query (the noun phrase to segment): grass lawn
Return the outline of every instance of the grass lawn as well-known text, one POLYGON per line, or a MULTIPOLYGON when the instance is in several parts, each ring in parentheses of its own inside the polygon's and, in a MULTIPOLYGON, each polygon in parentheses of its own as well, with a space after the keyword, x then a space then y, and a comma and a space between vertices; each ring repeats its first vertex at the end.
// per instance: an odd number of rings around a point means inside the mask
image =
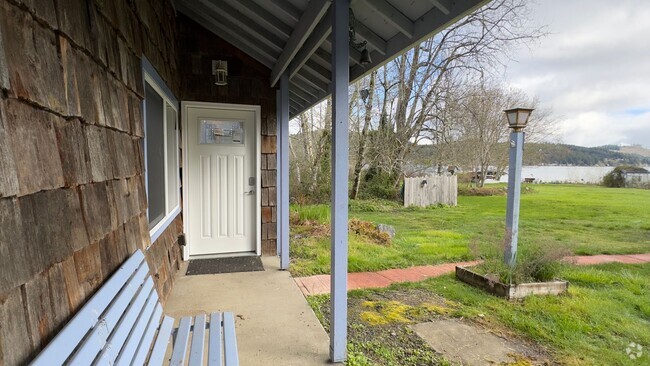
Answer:
MULTIPOLYGON (((561 277, 571 282, 569 294, 564 296, 531 297, 519 302, 508 302, 457 281, 451 275, 416 283, 395 285, 387 289, 350 292, 349 313, 350 351, 356 365, 432 365, 446 363, 421 345, 407 327, 408 323, 432 320, 442 317, 462 318, 468 322, 478 324, 506 337, 532 341, 546 349, 554 361, 569 365, 650 365, 650 264, 637 265, 607 264, 598 266, 580 267, 565 265, 561 271, 561 277), (625 350, 632 341, 643 346, 643 357, 631 361, 625 350), (390 335, 402 339, 398 342, 390 342, 390 335), (391 309, 391 311, 373 311, 378 308, 391 309)), ((328 296, 316 296, 308 299, 327 330, 328 296)))
MULTIPOLYGON (((460 196, 458 207, 432 208, 404 208, 392 202, 351 202, 350 217, 395 226, 397 233, 390 245, 379 245, 363 236, 351 234, 349 241, 349 272, 359 272, 472 259, 501 244, 504 231, 506 196, 460 196)), ((539 246, 563 247, 578 255, 650 253, 650 190, 620 189, 581 185, 533 185, 534 193, 523 194, 521 200, 519 248, 539 246)), ((330 241, 325 229, 315 232, 310 225, 293 225, 291 244, 291 272, 295 276, 329 273, 330 241)), ((329 223, 329 207, 325 205, 293 206, 294 215, 311 222, 329 223)))

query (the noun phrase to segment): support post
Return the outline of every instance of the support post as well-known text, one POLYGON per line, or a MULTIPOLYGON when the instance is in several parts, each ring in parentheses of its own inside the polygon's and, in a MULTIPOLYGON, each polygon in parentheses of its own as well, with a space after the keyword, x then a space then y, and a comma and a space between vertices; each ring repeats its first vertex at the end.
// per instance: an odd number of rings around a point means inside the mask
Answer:
POLYGON ((331 14, 332 26, 332 105, 332 184, 331 211, 331 292, 330 345, 330 361, 335 362, 343 362, 346 357, 347 335, 347 284, 348 246, 348 188, 349 132, 348 109, 349 99, 348 95, 349 73, 349 0, 334 0, 331 14))
POLYGON ((522 160, 523 156, 524 132, 520 131, 513 131, 510 135, 509 163, 508 184, 508 190, 506 218, 505 254, 504 259, 506 264, 511 268, 515 266, 516 262, 518 239, 518 230, 520 206, 522 160))
POLYGON ((281 92, 278 88, 276 91, 276 183, 276 229, 277 233, 276 252, 278 257, 280 257, 282 252, 282 238, 281 205, 281 189, 282 185, 281 158, 280 141, 282 117, 281 112, 281 92))
POLYGON ((280 91, 279 89, 280 101, 280 120, 277 121, 279 127, 278 144, 278 170, 280 179, 278 182, 278 214, 279 227, 278 238, 281 246, 280 255, 280 268, 287 271, 289 267, 289 81, 286 72, 280 77, 280 91))

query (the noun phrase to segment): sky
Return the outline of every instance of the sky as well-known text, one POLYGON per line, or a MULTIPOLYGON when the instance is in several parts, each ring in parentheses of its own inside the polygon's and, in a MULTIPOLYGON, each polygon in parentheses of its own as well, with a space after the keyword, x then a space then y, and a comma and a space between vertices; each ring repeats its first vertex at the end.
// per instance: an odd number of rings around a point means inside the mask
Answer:
POLYGON ((509 84, 539 98, 541 106, 549 107, 560 120, 557 137, 563 143, 586 146, 638 144, 650 148, 650 0, 538 0, 530 4, 530 27, 544 25, 548 35, 527 46, 512 50, 514 60, 507 61, 505 75, 509 84))

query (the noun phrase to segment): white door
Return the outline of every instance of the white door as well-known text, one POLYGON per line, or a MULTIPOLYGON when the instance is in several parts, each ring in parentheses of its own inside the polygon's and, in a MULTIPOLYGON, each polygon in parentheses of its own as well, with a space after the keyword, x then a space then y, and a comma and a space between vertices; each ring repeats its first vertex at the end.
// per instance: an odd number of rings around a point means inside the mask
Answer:
POLYGON ((186 184, 183 188, 184 196, 187 202, 186 224, 190 257, 197 256, 256 252, 257 184, 257 118, 255 110, 202 103, 194 105, 185 104, 186 127, 187 167, 186 184))

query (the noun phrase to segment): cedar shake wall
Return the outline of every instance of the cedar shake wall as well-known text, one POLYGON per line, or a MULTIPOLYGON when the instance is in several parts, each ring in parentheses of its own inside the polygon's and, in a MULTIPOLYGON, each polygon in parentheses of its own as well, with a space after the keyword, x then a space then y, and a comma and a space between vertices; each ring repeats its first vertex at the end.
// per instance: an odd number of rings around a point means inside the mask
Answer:
POLYGON ((261 105, 261 132, 262 136, 261 167, 261 202, 261 220, 262 254, 267 255, 276 255, 277 222, 276 199, 276 90, 270 87, 270 69, 260 63, 185 16, 179 13, 177 21, 179 31, 180 73, 181 86, 180 99, 190 101, 261 105), (224 60, 228 62, 228 86, 214 86, 212 73, 212 60, 224 60))
POLYGON ((136 248, 144 249, 161 298, 167 298, 180 257, 177 239, 183 229, 180 215, 154 244, 150 246, 144 181, 141 54, 146 55, 170 88, 179 96, 180 80, 177 73, 176 28, 174 11, 169 0, 0 0, 0 198, 0 365, 18 365, 30 360, 136 248))

